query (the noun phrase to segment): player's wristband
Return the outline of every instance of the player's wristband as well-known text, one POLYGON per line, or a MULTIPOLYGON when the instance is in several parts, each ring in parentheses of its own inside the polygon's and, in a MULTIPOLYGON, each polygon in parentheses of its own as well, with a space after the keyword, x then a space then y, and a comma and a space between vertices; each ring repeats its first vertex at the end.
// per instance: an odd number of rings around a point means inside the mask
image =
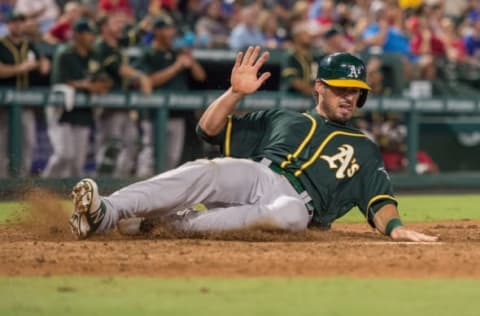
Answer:
POLYGON ((399 218, 394 218, 390 220, 386 226, 385 230, 385 234, 389 237, 394 228, 401 226, 404 226, 399 218))

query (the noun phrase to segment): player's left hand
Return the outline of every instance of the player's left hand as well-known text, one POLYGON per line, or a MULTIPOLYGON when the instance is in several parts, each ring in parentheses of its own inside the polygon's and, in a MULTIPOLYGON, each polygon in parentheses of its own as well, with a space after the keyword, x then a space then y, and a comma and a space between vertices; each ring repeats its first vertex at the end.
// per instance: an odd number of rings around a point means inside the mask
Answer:
POLYGON ((271 76, 271 72, 266 72, 260 75, 259 74, 259 70, 268 59, 269 57, 269 53, 264 51, 259 58, 261 48, 258 46, 254 47, 250 46, 245 53, 241 52, 237 53, 236 61, 231 74, 231 88, 233 92, 245 95, 251 94, 257 91, 264 82, 271 76))
POLYGON ((402 226, 398 226, 400 227, 397 227, 392 230, 390 235, 393 240, 403 241, 422 242, 435 242, 439 240, 439 236, 433 236, 417 232, 406 228, 402 226))

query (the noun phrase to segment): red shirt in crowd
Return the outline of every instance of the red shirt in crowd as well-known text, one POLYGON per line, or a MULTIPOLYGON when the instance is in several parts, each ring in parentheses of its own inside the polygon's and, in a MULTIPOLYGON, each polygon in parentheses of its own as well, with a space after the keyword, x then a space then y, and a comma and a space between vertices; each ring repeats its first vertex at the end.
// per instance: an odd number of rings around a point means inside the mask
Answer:
POLYGON ((66 20, 65 21, 59 22, 58 22, 50 29, 49 33, 60 42, 65 42, 71 39, 72 37, 72 24, 70 21, 66 20))
POLYGON ((133 16, 133 11, 128 1, 129 0, 99 0, 98 5, 99 10, 102 11, 109 13, 113 12, 117 12, 120 11, 125 13, 130 16, 133 16))
MULTIPOLYGON (((422 54, 421 49, 422 44, 424 39, 422 33, 422 27, 420 21, 417 17, 413 17, 409 22, 411 29, 413 33, 410 42, 410 46, 412 54, 417 55, 422 54)), ((433 32, 431 32, 430 47, 430 51, 427 53, 437 56, 444 56, 446 53, 444 44, 440 38, 433 32)))

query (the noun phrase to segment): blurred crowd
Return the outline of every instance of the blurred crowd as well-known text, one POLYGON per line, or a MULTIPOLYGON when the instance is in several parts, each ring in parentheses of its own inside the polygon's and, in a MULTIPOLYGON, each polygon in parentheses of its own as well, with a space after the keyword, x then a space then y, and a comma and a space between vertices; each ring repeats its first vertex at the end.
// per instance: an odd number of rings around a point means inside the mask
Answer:
MULTIPOLYGON (((147 95, 161 89, 186 91, 195 83, 197 88, 209 79, 205 67, 192 55, 192 49, 215 49, 238 50, 250 45, 260 45, 266 49, 284 51, 285 56, 279 76, 282 90, 311 97, 319 59, 326 54, 338 51, 346 51, 360 55, 367 61, 368 82, 372 87, 371 95, 382 96, 418 94, 418 82, 427 82, 429 95, 477 96, 480 79, 480 0, 353 0, 349 1, 317 0, 302 1, 284 0, 90 0, 78 1, 48 0, 1 0, 0 9, 0 85, 22 89, 37 85, 49 85, 66 96, 65 108, 48 107, 44 114, 47 124, 49 141, 54 151, 41 174, 46 177, 82 176, 89 151, 95 153, 96 173, 113 176, 147 176, 153 173, 153 144, 151 114, 147 111, 75 108, 73 100, 67 101, 74 91, 95 94, 136 89, 147 95), (135 57, 129 53, 132 46, 141 50, 135 57)), ((197 112, 174 110, 168 123, 168 148, 167 167, 171 168, 180 163, 187 150, 202 146, 194 143, 192 135, 197 112)), ((365 117, 357 121, 387 153, 392 148, 405 148, 405 137, 396 137, 390 125, 401 126, 396 120, 386 120, 388 126, 378 127, 375 118, 365 117)), ((22 174, 29 175, 35 140, 35 111, 26 107, 23 114, 22 174)), ((0 113, 0 177, 7 174, 7 114, 3 108, 0 113)), ((407 163, 401 162, 392 170, 404 170, 407 163)), ((434 167, 426 172, 438 171, 434 167)))

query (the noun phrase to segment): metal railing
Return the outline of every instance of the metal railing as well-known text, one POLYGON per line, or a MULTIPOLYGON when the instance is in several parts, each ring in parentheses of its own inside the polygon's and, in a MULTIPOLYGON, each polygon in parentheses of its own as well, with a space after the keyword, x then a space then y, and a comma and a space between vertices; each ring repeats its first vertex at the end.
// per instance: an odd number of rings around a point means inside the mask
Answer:
MULTIPOLYGON (((135 92, 129 93, 111 93, 104 95, 92 95, 77 93, 75 97, 75 107, 127 108, 132 109, 148 108, 153 112, 155 164, 156 173, 165 170, 165 159, 166 127, 170 109, 189 109, 194 110, 203 109, 213 100, 220 95, 223 91, 169 91, 146 96, 135 92)), ((407 142, 408 174, 395 176, 393 181, 402 184, 411 183, 413 187, 421 183, 425 185, 446 185, 451 182, 453 178, 443 175, 422 176, 422 181, 417 181, 420 177, 416 175, 415 168, 416 155, 419 145, 419 119, 421 115, 437 113, 453 114, 476 115, 480 116, 480 101, 469 99, 424 99, 418 100, 403 98, 370 98, 361 110, 365 112, 401 112, 406 114, 408 131, 407 142)), ((10 172, 13 177, 18 176, 21 162, 21 111, 23 106, 29 106, 44 107, 48 105, 55 106, 64 106, 64 95, 56 93, 52 93, 50 89, 30 89, 26 90, 0 89, 0 107, 7 107, 9 111, 9 150, 10 172)), ((278 107, 300 110, 311 108, 314 104, 312 99, 279 92, 259 92, 246 98, 239 104, 239 109, 249 109, 254 110, 278 107)), ((470 174, 458 175, 466 181, 460 182, 468 186, 480 186, 480 176, 474 176, 470 174)))

